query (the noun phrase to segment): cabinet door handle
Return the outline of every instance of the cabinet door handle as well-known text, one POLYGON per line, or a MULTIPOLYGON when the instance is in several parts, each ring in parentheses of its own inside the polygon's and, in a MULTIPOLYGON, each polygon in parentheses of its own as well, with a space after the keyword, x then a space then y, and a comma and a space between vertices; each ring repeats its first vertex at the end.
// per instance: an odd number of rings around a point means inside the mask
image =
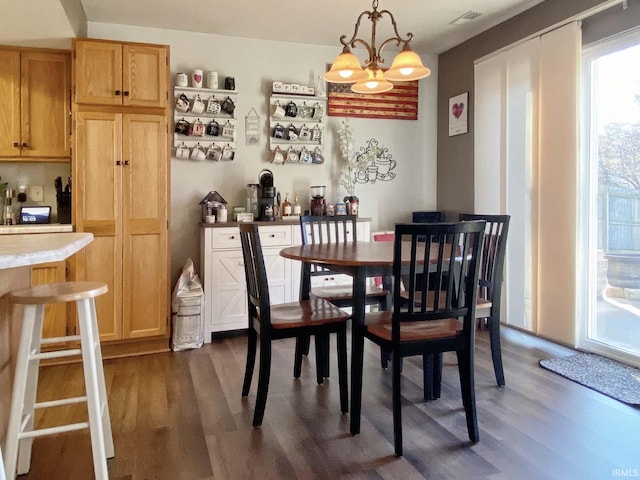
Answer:
POLYGON ((275 238, 277 236, 275 234, 271 234, 270 236, 271 238, 275 238))
POLYGON ((233 236, 230 236, 231 241, 232 240, 235 239, 235 236, 231 235, 233 236))
POLYGON ((125 96, 129 96, 129 91, 124 91, 123 94, 125 96))
POLYGON ((22 145, 23 148, 27 148, 29 146, 27 142, 23 142, 22 145))
POLYGON ((124 163, 125 166, 129 166, 130 164, 131 163, 127 160, 125 160, 124 163))
POLYGON ((19 148, 20 146, 19 142, 14 142, 13 145, 14 148, 19 148))
POLYGON ((115 95, 117 96, 121 94, 121 91, 119 90, 115 90, 115 95))
POLYGON ((116 165, 120 166, 122 163, 120 160, 117 160, 116 163, 116 165))

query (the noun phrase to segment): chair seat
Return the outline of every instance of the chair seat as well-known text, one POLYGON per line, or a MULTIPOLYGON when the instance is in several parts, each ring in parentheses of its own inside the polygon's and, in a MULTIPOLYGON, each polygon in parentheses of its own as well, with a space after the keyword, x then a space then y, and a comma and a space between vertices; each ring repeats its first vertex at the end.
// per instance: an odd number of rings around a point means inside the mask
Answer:
POLYGON ((94 297, 104 294, 108 291, 108 287, 106 283, 98 281, 75 281, 73 282, 64 282, 39 285, 11 292, 9 296, 11 302, 19 304, 47 304, 71 302, 94 297))
MULTIPOLYGON (((407 341, 433 339, 453 337, 462 333, 463 324, 455 318, 446 318, 448 319, 426 321, 410 322, 403 323, 400 327, 400 341, 407 341)), ((391 341, 392 333, 392 311, 382 311, 380 312, 373 312, 366 314, 366 328, 369 333, 385 340, 391 341)))
MULTIPOLYGON (((331 286, 316 287, 311 290, 312 295, 329 301, 344 300, 351 299, 353 291, 352 285, 329 285, 331 286)), ((366 291, 366 297, 385 297, 389 295, 389 291, 377 286, 367 286, 366 291)))
POLYGON ((277 329, 304 327, 343 322, 350 318, 349 314, 320 298, 313 298, 306 300, 275 305, 271 305, 271 320, 272 328, 277 329))

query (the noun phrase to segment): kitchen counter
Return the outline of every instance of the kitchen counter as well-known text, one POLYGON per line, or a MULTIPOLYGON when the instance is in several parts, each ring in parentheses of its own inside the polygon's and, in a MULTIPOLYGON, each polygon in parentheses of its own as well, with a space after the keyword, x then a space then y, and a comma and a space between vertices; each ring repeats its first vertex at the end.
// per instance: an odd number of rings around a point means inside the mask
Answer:
POLYGON ((67 258, 83 248, 93 240, 93 234, 89 233, 44 233, 35 235, 27 234, 0 236, 0 269, 5 269, 63 260, 67 258))
POLYGON ((10 305, 6 293, 19 289, 29 287, 31 282, 31 266, 39 263, 61 261, 71 256, 92 242, 94 236, 90 233, 82 233, 65 232, 55 233, 0 235, 0 438, 5 438, 5 434, 10 406, 15 355, 17 350, 23 307, 19 305, 10 305))
POLYGON ((13 234, 22 234, 45 233, 53 233, 72 232, 74 227, 70 224, 62 224, 57 223, 53 224, 42 224, 20 225, 4 225, 0 226, 0 235, 13 234))

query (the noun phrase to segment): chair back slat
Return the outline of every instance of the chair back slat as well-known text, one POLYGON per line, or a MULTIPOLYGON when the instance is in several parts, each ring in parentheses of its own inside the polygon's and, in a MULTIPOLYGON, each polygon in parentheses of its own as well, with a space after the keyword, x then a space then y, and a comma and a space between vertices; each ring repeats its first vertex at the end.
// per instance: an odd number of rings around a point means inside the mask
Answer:
MULTIPOLYGON (((301 236, 303 245, 312 244, 337 244, 353 242, 357 242, 357 236, 356 227, 357 217, 352 215, 334 216, 317 216, 305 215, 300 218, 301 236)), ((311 276, 326 275, 332 271, 328 268, 316 265, 311 265, 311 276)))
POLYGON ((267 276, 261 244, 258 225, 251 222, 239 224, 240 234, 247 287, 247 298, 249 311, 253 314, 248 318, 256 317, 260 318, 260 322, 262 327, 270 325, 270 301, 267 276))
POLYGON ((400 323, 453 318, 463 319, 464 329, 469 329, 470 337, 474 319, 482 244, 485 228, 484 222, 461 222, 459 223, 413 224, 397 224, 395 228, 393 277, 394 283, 394 298, 398 300, 404 297, 414 301, 394 301, 392 332, 392 342, 400 342, 400 323), (428 271, 433 274, 424 275, 428 271))

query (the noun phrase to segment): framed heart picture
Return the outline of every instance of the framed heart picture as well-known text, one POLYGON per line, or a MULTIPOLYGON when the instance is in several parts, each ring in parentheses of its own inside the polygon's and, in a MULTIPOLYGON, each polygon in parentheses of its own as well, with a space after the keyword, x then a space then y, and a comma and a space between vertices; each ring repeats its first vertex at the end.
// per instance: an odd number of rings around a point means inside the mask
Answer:
POLYGON ((453 136, 463 134, 468 132, 468 92, 449 98, 449 136, 453 136))

